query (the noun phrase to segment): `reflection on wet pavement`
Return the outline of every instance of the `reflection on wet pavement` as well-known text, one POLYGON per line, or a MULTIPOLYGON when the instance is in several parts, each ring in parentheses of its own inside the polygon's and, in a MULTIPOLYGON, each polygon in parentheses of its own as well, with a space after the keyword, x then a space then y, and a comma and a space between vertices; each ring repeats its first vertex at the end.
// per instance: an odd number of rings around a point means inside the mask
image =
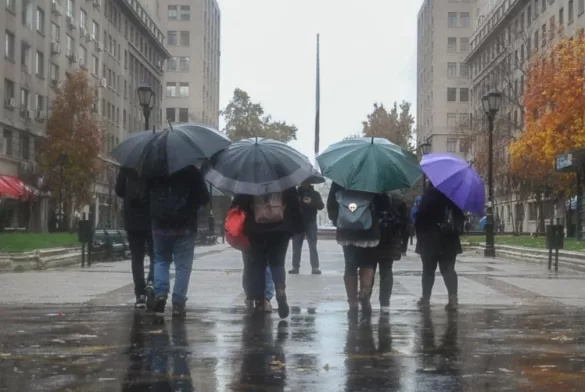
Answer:
POLYGON ((274 316, 251 317, 238 310, 212 309, 194 309, 186 321, 161 320, 144 313, 130 311, 126 308, 61 307, 58 312, 41 308, 1 308, 0 317, 0 391, 349 391, 585 391, 585 344, 584 317, 582 312, 549 308, 517 308, 465 309, 450 314, 438 307, 428 311, 407 310, 393 311, 389 317, 352 318, 342 311, 320 311, 319 307, 308 309, 297 308, 288 320, 280 321, 274 316))

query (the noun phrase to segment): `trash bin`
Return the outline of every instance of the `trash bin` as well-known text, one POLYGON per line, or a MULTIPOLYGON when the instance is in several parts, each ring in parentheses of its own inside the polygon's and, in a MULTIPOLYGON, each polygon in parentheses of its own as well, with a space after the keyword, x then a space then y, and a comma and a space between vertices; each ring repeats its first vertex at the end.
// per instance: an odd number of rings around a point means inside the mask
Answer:
POLYGON ((555 224, 547 225, 546 230, 546 243, 548 249, 563 249, 564 245, 564 229, 563 225, 555 224))

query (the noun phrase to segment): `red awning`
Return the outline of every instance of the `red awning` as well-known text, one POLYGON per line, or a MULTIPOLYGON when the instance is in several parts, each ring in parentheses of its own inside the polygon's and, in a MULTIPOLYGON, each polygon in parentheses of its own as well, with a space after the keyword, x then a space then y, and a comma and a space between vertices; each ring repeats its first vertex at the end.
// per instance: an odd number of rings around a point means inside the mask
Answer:
POLYGON ((0 176, 0 197, 25 200, 29 198, 34 194, 29 187, 24 184, 19 178, 10 176, 0 176))

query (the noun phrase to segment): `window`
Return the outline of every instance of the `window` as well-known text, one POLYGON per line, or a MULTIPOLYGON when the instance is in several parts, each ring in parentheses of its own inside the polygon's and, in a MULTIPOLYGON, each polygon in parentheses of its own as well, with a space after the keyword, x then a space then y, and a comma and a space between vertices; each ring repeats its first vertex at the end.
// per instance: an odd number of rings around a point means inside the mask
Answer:
POLYGON ((74 41, 72 37, 68 35, 66 35, 66 54, 68 57, 72 57, 74 54, 73 48, 74 46, 74 41))
POLYGON ((447 88, 447 101, 451 102, 455 102, 456 100, 456 93, 457 89, 455 88, 447 88))
POLYGON ((50 79, 53 80, 58 81, 59 77, 59 67, 52 63, 50 63, 50 79))
POLYGON ((190 70, 190 57, 181 57, 179 58, 180 66, 180 71, 183 72, 189 72, 190 70))
POLYGON ((179 96, 182 97, 188 97, 189 95, 189 83, 187 82, 182 82, 180 83, 179 92, 179 96))
POLYGON ((469 123, 469 114, 467 113, 460 113, 459 116, 459 126, 462 127, 467 127, 469 123))
POLYGON ((92 21, 92 39, 96 41, 97 42, 99 42, 100 32, 100 27, 98 23, 94 21, 92 21))
POLYGON ((555 19, 555 15, 552 15, 550 18, 550 33, 549 33, 551 42, 554 39, 556 26, 555 19))
POLYGON ((8 79, 4 79, 4 95, 5 103, 10 99, 14 99, 15 97, 15 86, 14 82, 8 79))
POLYGON ((168 45, 172 46, 176 46, 177 44, 177 31, 168 31, 167 36, 167 41, 168 45))
POLYGON ((532 49, 532 42, 531 37, 527 37, 526 42, 526 57, 529 61, 531 53, 532 49))
POLYGON ((460 102, 468 102, 469 100, 469 89, 467 88, 460 88, 460 102))
POLYGON ((520 64, 523 64, 525 60, 525 46, 526 45, 522 44, 520 50, 520 64))
POLYGON ((51 24, 51 38, 53 42, 59 43, 60 41, 60 29, 59 25, 58 25, 53 22, 51 24))
POLYGON ((42 78, 44 78, 44 55, 42 52, 38 51, 36 53, 36 75, 42 78))
POLYGON ((20 143, 21 141, 21 158, 24 160, 29 160, 30 158, 30 138, 27 134, 23 134, 22 133, 20 143))
POLYGON ((30 73, 32 69, 31 64, 31 49, 29 45, 22 41, 21 46, 21 64, 24 68, 25 72, 30 73))
POLYGON ((83 67, 87 67, 87 50, 85 47, 81 46, 79 48, 79 64, 83 67))
POLYGON ((538 9, 538 1, 540 0, 534 0, 534 19, 536 19, 537 18, 539 14, 538 9))
POLYGON ((561 7, 559 10, 559 27, 562 28, 563 28, 564 24, 564 8, 561 7))
POLYGON ((170 72, 176 72, 177 70, 177 57, 170 57, 167 61, 167 71, 170 72))
POLYGON ((74 0, 66 0, 66 15, 70 17, 74 17, 73 16, 74 0))
POLYGON ((35 106, 37 111, 41 111, 44 110, 45 106, 45 100, 44 96, 37 94, 36 95, 35 102, 36 106, 35 106))
POLYGON ((578 14, 580 15, 584 13, 585 11, 585 0, 579 0, 578 3, 578 14))
POLYGON ((15 0, 6 0, 6 8, 11 11, 14 12, 15 8, 15 0))
POLYGON ((28 110, 29 106, 29 93, 27 89, 21 88, 21 96, 20 105, 21 111, 23 111, 28 110))
POLYGON ((537 30, 535 31, 534 40, 534 49, 537 50, 538 50, 539 46, 539 31, 537 30))
POLYGON ((14 62, 15 54, 15 38, 14 34, 6 30, 5 35, 6 33, 5 42, 5 57, 13 62, 14 62))
POLYGON ((179 122, 183 123, 188 122, 188 108, 179 108, 179 122))
POLYGON ((468 145, 465 139, 460 139, 459 142, 459 152, 462 153, 468 153, 469 147, 468 149, 468 145))
POLYGON ((572 23, 574 20, 574 2, 573 0, 569 0, 568 3, 568 23, 572 23))
POLYGON ((33 28, 33 1, 31 0, 23 0, 22 17, 22 24, 28 28, 31 29, 33 28))
POLYGON ((457 26, 457 13, 455 12, 449 12, 448 15, 448 26, 449 28, 453 28, 457 26))
POLYGON ((4 152, 7 156, 11 156, 13 153, 13 144, 12 131, 6 129, 3 131, 4 147, 4 152))
POLYGON ((446 145, 447 152, 450 152, 455 153, 457 150, 457 139, 450 138, 448 139, 447 140, 447 147, 446 145))
POLYGON ((37 8, 37 23, 36 28, 39 33, 44 34, 45 32, 45 15, 44 11, 40 8, 37 8))
POLYGON ((460 63, 459 66, 460 71, 459 76, 464 78, 468 78, 469 76, 469 69, 468 65, 464 63, 460 63))
POLYGON ((457 49, 457 39, 454 37, 448 37, 448 51, 451 52, 455 52, 457 49))
POLYGON ((79 23, 80 27, 86 30, 87 30, 87 12, 82 9, 80 9, 80 18, 79 23))
POLYGON ((460 51, 463 52, 468 52, 469 48, 469 38, 465 37, 461 37, 463 38, 460 38, 460 51))
POLYGON ((462 12, 460 15, 460 27, 469 28, 470 24, 470 14, 467 12, 462 12))
POLYGON ((191 19, 191 13, 190 6, 186 5, 188 6, 181 6, 180 11, 180 19, 184 21, 187 21, 191 19))
POLYGON ((176 112, 175 108, 167 108, 166 111, 166 117, 168 121, 172 123, 176 122, 176 112))
POLYGON ((456 128, 457 126, 457 114, 455 113, 447 113, 447 127, 450 128, 456 128))
POLYGON ((542 47, 545 47, 546 45, 547 40, 546 29, 546 24, 543 24, 542 26, 542 30, 541 43, 542 47))
POLYGON ((168 8, 168 19, 171 20, 178 20, 178 7, 175 5, 169 5, 168 8))
POLYGON ((448 64, 447 62, 447 76, 450 77, 456 77, 457 75, 457 64, 453 62, 449 62, 448 64))
POLYGON ((166 87, 166 96, 169 97, 175 97, 177 96, 177 92, 176 83, 174 82, 167 82, 166 87))
POLYGON ((532 9, 530 3, 527 8, 527 26, 529 27, 532 22, 532 9))
POLYGON ((180 45, 183 46, 189 46, 190 44, 190 32, 188 31, 181 31, 180 34, 180 45))
POLYGON ((542 12, 544 13, 546 9, 547 8, 546 3, 547 0, 542 0, 542 12))

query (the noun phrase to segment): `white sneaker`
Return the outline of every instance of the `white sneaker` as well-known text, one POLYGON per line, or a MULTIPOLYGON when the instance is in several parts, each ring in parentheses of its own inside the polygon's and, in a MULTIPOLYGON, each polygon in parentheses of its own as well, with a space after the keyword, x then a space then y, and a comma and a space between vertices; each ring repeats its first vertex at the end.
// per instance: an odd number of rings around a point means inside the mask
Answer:
POLYGON ((390 314, 390 306, 381 306, 380 311, 381 314, 390 314))

